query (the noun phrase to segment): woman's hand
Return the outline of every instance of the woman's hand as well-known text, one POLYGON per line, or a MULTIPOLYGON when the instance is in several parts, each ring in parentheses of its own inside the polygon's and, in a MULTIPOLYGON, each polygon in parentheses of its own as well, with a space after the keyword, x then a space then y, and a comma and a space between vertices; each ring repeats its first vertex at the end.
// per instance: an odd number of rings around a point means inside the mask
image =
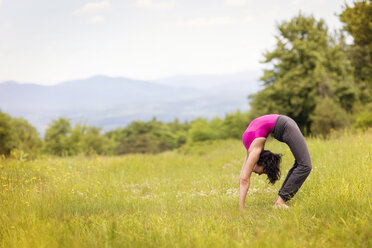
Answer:
POLYGON ((243 208, 244 210, 245 202, 246 195, 250 186, 250 178, 240 178, 239 183, 239 207, 242 211, 243 208))

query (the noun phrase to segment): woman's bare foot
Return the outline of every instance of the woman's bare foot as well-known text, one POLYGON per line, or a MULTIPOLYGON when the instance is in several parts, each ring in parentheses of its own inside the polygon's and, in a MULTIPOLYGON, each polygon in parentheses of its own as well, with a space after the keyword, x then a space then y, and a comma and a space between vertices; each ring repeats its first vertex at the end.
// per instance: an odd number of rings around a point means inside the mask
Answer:
POLYGON ((288 206, 287 206, 285 201, 284 201, 279 195, 274 203, 273 207, 276 208, 280 208, 287 209, 290 207, 288 206))
POLYGON ((276 203, 272 206, 275 208, 285 209, 289 209, 289 206, 285 204, 282 204, 276 203))

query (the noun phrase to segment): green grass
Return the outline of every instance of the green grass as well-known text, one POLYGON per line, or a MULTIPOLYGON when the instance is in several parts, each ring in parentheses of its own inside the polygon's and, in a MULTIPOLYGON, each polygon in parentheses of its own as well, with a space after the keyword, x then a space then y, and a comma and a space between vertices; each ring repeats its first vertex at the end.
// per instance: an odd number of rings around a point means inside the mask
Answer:
POLYGON ((272 205, 286 173, 292 165, 294 158, 285 144, 272 140, 267 143, 267 148, 283 154, 282 179, 273 186, 267 183, 266 176, 253 175, 246 202, 249 207, 243 211, 238 211, 238 179, 245 153, 242 142, 234 140, 208 142, 185 146, 178 150, 157 155, 130 155, 119 157, 104 157, 44 158, 32 161, 0 160, 1 200, 0 211, 0 247, 7 247, 291 247, 372 247, 372 133, 346 134, 326 140, 312 138, 307 140, 313 163, 313 170, 296 196, 289 202, 290 210, 273 209, 272 205))

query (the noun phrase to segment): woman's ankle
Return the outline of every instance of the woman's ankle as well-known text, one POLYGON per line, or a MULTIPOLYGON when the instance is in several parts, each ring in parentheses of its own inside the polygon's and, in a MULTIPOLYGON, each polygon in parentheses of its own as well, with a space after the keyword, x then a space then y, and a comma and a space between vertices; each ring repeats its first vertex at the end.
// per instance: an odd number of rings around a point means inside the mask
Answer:
POLYGON ((278 195, 278 196, 275 202, 273 203, 276 204, 286 204, 286 200, 285 202, 281 197, 281 196, 278 195))

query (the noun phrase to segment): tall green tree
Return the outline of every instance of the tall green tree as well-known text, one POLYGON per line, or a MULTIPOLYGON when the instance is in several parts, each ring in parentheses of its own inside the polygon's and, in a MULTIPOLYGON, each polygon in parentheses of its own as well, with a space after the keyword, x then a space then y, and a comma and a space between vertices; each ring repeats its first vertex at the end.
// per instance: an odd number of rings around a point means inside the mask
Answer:
POLYGON ((82 141, 83 153, 86 154, 100 154, 100 155, 109 153, 108 152, 109 146, 109 140, 106 135, 101 135, 101 128, 99 127, 93 127, 89 126, 85 128, 85 130, 82 141))
POLYGON ((256 115, 272 113, 278 113, 287 115, 295 119, 302 130, 306 133, 311 131, 312 118, 311 117, 318 103, 327 97, 331 99, 347 111, 351 111, 355 98, 355 92, 349 63, 341 46, 336 39, 329 34, 327 25, 321 20, 317 20, 312 16, 305 16, 300 13, 289 21, 283 21, 277 25, 278 34, 275 38, 276 42, 275 50, 264 53, 265 60, 262 62, 266 64, 268 69, 264 70, 264 75, 260 78, 263 82, 264 89, 251 97, 252 112, 256 115))
POLYGON ((45 148, 48 153, 61 156, 64 155, 71 155, 72 151, 71 150, 71 145, 69 141, 69 136, 71 131, 71 127, 70 120, 65 118, 61 118, 57 120, 53 120, 52 122, 46 130, 45 137, 45 148))
POLYGON ((372 1, 362 1, 354 2, 352 6, 345 4, 343 12, 340 15, 340 19, 344 24, 344 28, 353 38, 353 42, 348 50, 348 54, 354 69, 355 80, 360 89, 360 100, 364 103, 372 101, 372 1))
POLYGON ((42 146, 42 139, 40 138, 38 133, 35 127, 32 126, 27 120, 20 118, 14 118, 11 120, 11 124, 13 128, 16 141, 16 148, 24 152, 28 155, 29 158, 35 158, 39 153, 42 146))

